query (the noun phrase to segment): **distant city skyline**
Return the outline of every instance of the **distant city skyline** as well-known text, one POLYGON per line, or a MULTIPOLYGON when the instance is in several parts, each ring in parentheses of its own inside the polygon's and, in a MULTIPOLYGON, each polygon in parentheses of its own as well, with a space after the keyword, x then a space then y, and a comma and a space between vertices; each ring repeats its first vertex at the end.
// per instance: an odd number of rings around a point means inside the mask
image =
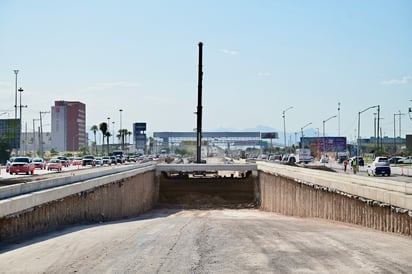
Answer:
MULTIPOLYGON (((399 118, 402 136, 412 133, 412 123, 407 109, 412 106, 412 2, 404 0, 386 1, 238 1, 232 0, 199 2, 183 1, 112 1, 60 2, 41 0, 37 1, 1 1, 0 6, 0 61, 0 119, 15 117, 15 70, 19 70, 17 88, 23 87, 22 104, 29 107, 22 109, 23 121, 31 132, 32 120, 38 118, 40 111, 49 111, 55 101, 81 101, 87 105, 86 131, 110 117, 110 126, 118 130, 122 119, 123 128, 131 130, 134 122, 147 121, 147 132, 164 131, 192 131, 196 126, 197 80, 197 44, 203 41, 203 131, 215 131, 221 128, 241 131, 262 126, 276 130, 280 133, 278 142, 283 143, 284 120, 281 113, 286 109, 285 121, 286 131, 292 136, 308 123, 313 123, 305 129, 322 135, 323 121, 334 115, 339 116, 325 122, 325 135, 332 136, 345 136, 350 141, 357 137, 358 113, 371 106, 380 105, 382 135, 392 137, 399 132, 399 118)), ((361 130, 359 135, 363 138, 374 136, 374 108, 361 114, 361 130)), ((51 115, 44 114, 44 132, 51 131, 51 115)))

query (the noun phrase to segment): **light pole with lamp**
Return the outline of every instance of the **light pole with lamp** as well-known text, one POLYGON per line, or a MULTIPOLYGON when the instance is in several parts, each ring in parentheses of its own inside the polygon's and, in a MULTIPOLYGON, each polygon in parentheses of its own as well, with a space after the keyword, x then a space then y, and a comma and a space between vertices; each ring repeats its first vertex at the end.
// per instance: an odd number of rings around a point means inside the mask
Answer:
POLYGON ((18 92, 17 85, 17 77, 19 70, 14 70, 15 76, 15 119, 17 119, 17 90, 18 92))
POLYGON ((119 109, 120 115, 120 126, 119 130, 123 129, 122 128, 122 115, 123 109, 119 109))
POLYGON ((399 113, 396 114, 395 112, 394 117, 394 155, 396 155, 397 146, 396 137, 396 128, 395 126, 396 122, 396 116, 399 116, 399 136, 401 139, 401 116, 406 114, 402 113, 401 112, 399 109, 399 113))
POLYGON ((333 115, 335 116, 332 116, 328 118, 325 120, 323 120, 323 153, 325 154, 326 149, 325 134, 325 123, 329 120, 333 118, 336 118, 337 116, 338 115, 333 115))
MULTIPOLYGON (((23 124, 22 117, 22 108, 27 108, 27 105, 22 106, 22 92, 24 91, 23 88, 20 87, 18 90, 20 94, 20 105, 18 106, 20 110, 20 117, 19 115, 20 123, 20 133, 19 133, 21 137, 21 143, 22 141, 22 134, 23 130, 22 125, 23 124)), ((27 138, 27 133, 26 136, 27 138)))
POLYGON ((312 124, 312 122, 309 123, 305 125, 306 126, 301 127, 301 138, 302 136, 301 144, 301 148, 304 149, 304 140, 303 129, 312 124))
POLYGON ((374 106, 372 106, 365 109, 359 112, 358 113, 358 139, 357 141, 358 145, 357 152, 357 156, 360 156, 361 143, 360 126, 360 114, 368 110, 373 108, 377 108, 378 110, 378 119, 377 124, 378 131, 377 138, 379 141, 379 122, 380 116, 379 118, 380 112, 380 106, 378 105, 374 106))
POLYGON ((115 133, 114 135, 115 131, 115 127, 114 124, 115 126, 115 121, 112 121, 113 128, 112 131, 113 136, 112 140, 112 144, 115 144, 115 133))
POLYGON ((283 110, 282 114, 283 112, 282 118, 283 116, 284 130, 284 136, 285 152, 286 152, 287 145, 286 138, 286 128, 285 117, 286 111, 291 109, 294 107, 292 106, 288 108, 284 110, 283 110))
MULTIPOLYGON (((107 117, 107 132, 110 132, 110 117, 107 117)), ((106 138, 106 136, 103 137, 107 139, 107 143, 108 153, 109 155, 110 146, 109 142, 109 138, 106 138)))

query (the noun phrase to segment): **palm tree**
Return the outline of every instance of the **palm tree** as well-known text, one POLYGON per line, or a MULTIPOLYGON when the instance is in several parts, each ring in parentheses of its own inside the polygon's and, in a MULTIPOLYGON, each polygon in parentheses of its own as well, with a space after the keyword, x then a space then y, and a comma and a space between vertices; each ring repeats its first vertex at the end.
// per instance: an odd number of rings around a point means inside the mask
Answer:
POLYGON ((108 130, 105 135, 107 139, 108 151, 107 151, 109 155, 109 140, 111 136, 111 134, 108 130))
POLYGON ((127 129, 120 129, 119 132, 121 139, 121 148, 124 149, 125 137, 125 136, 127 133, 127 129))
POLYGON ((107 123, 103 122, 99 124, 99 128, 102 133, 102 155, 103 153, 104 141, 107 131, 107 123))
POLYGON ((100 129, 96 126, 98 125, 93 125, 90 130, 93 131, 94 135, 94 139, 95 151, 96 156, 97 154, 97 147, 96 136, 96 132, 100 129))

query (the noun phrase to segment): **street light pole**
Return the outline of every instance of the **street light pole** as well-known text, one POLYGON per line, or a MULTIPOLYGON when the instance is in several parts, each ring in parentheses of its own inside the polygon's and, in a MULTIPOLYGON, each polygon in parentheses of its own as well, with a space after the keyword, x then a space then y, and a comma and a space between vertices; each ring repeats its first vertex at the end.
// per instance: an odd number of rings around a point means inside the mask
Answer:
POLYGON ((286 111, 291 109, 294 107, 292 106, 288 108, 284 110, 283 110, 282 114, 283 112, 282 118, 283 116, 284 128, 284 136, 285 152, 286 152, 287 145, 286 138, 286 128, 285 117, 286 111))
POLYGON ((112 144, 116 143, 115 142, 115 138, 114 140, 115 134, 114 135, 115 131, 115 127, 114 124, 115 126, 115 121, 112 121, 113 127, 112 131, 113 135, 112 140, 112 144))
POLYGON ((340 137, 340 107, 341 103, 339 101, 338 103, 338 137, 340 137))
POLYGON ((378 126, 377 124, 378 129, 378 133, 377 137, 379 140, 379 122, 380 116, 379 118, 380 112, 380 106, 378 105, 374 106, 372 106, 367 108, 362 111, 358 112, 358 141, 357 156, 360 156, 361 143, 360 126, 360 114, 372 108, 377 108, 378 110, 378 126))
POLYGON ((15 106, 14 104, 15 110, 15 119, 17 119, 17 90, 18 92, 17 85, 17 77, 19 70, 14 70, 15 76, 15 106))
MULTIPOLYGON (((110 117, 107 117, 107 132, 111 131, 110 130, 110 117)), ((109 155, 110 146, 109 142, 109 138, 106 138, 106 136, 103 137, 107 139, 107 147, 108 153, 109 155)))
POLYGON ((119 109, 120 115, 120 126, 119 130, 123 129, 122 128, 122 115, 123 109, 119 109))
POLYGON ((311 122, 307 124, 301 128, 301 134, 302 138, 301 143, 301 148, 304 149, 304 140, 303 129, 312 124, 312 122, 311 122))
POLYGON ((326 149, 325 134, 325 123, 329 120, 333 118, 337 117, 337 115, 333 115, 335 116, 332 116, 328 118, 325 120, 323 120, 323 153, 325 154, 326 149))

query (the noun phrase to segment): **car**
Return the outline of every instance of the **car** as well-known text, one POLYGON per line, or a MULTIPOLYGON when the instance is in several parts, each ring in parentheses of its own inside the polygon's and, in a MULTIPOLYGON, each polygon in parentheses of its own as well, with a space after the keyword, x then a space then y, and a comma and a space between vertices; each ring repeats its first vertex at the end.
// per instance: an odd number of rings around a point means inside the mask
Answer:
POLYGON ((376 157, 372 164, 367 166, 367 172, 368 176, 374 175, 373 176, 379 175, 383 175, 390 176, 391 172, 389 160, 387 157, 376 157))
POLYGON ((349 161, 349 165, 352 166, 352 162, 356 157, 358 165, 360 166, 364 166, 364 160, 362 156, 354 156, 350 158, 349 161))
POLYGON ((338 163, 340 163, 340 164, 344 162, 346 160, 348 160, 348 156, 344 155, 342 155, 338 157, 338 163))
POLYGON ((403 157, 403 158, 398 160, 398 163, 409 164, 411 164, 412 162, 412 156, 406 156, 408 157, 403 157))
POLYGON ((322 156, 320 160, 320 163, 329 163, 329 158, 326 156, 322 156))
POLYGON ((34 175, 34 166, 30 157, 15 157, 9 168, 9 173, 11 174, 26 173, 27 175, 32 174, 30 175, 34 175))
POLYGON ((103 162, 102 157, 95 157, 95 165, 98 166, 102 166, 103 164, 103 162))
POLYGON ((74 166, 78 165, 77 166, 83 165, 82 164, 82 159, 84 158, 80 157, 75 157, 72 161, 71 165, 72 164, 74 166))
POLYGON ((57 160, 58 158, 61 162, 63 167, 68 167, 70 165, 70 161, 68 157, 64 156, 57 156, 57 160))
POLYGON ((35 168, 41 169, 42 170, 46 169, 46 164, 44 160, 42 159, 44 158, 35 158, 31 161, 33 161, 34 167, 35 168))
POLYGON ((111 165, 111 160, 109 156, 103 156, 102 159, 102 164, 105 165, 111 165))
POLYGON ((62 171, 63 165, 60 159, 56 158, 54 158, 49 161, 47 166, 47 170, 57 170, 58 172, 62 171))
POLYGON ((404 158, 399 156, 398 156, 394 156, 390 158, 389 161, 391 164, 395 164, 399 163, 399 160, 404 158))
POLYGON ((83 155, 82 161, 82 165, 85 166, 89 165, 94 166, 96 165, 94 156, 92 155, 85 155, 84 157, 83 155))
POLYGON ((110 156, 111 164, 117 165, 115 164, 117 164, 117 160, 116 156, 110 156))

